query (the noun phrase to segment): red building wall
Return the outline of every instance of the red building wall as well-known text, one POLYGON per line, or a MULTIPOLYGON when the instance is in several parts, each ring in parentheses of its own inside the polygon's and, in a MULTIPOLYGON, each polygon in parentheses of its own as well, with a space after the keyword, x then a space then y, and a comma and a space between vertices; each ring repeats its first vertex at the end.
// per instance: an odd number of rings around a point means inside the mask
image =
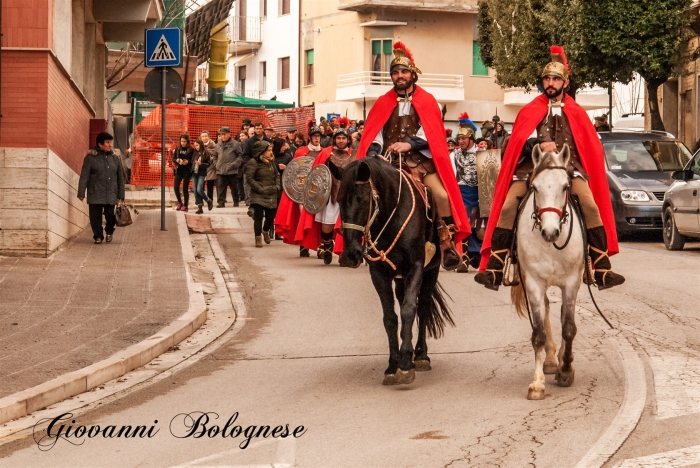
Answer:
POLYGON ((16 47, 49 48, 52 44, 52 25, 50 20, 53 16, 52 1, 48 0, 2 0, 2 29, 3 33, 2 42, 2 47, 16 47))

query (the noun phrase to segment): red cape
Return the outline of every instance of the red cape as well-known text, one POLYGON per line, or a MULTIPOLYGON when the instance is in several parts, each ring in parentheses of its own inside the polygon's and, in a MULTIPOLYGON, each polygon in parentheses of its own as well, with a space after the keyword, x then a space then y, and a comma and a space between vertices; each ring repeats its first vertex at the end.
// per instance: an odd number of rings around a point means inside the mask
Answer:
MULTIPOLYGON (((289 198, 283 190, 274 223, 276 234, 283 237, 283 241, 288 244, 297 245, 301 245, 293 240, 298 226, 300 215, 300 206, 289 198)), ((294 155, 294 159, 308 155, 310 151, 309 146, 303 146, 296 151, 294 155)))
MULTIPOLYGON (((588 182, 602 219, 608 239, 608 251, 611 256, 619 251, 616 231, 605 167, 603 147, 591 121, 584 109, 570 96, 565 95, 563 111, 568 120, 580 159, 583 167, 590 177, 588 182)), ((489 260, 491 249, 491 238, 515 172, 516 165, 526 141, 548 113, 548 98, 542 94, 522 108, 516 118, 505 155, 503 155, 501 168, 497 181, 493 202, 481 251, 482 257, 479 271, 484 271, 489 260)))
MULTIPOLYGON (((312 250, 317 250, 322 241, 321 234, 321 223, 315 221, 315 215, 308 212, 302 208, 294 239, 294 243, 305 247, 312 250)), ((334 253, 339 255, 343 253, 344 244, 341 230, 342 222, 339 216, 334 228, 335 236, 334 253)), ((333 147, 329 146, 322 150, 313 163, 312 168, 327 162, 331 155, 333 147)), ((349 155, 351 151, 350 148, 347 149, 349 155)))
MULTIPOLYGON (((438 174, 448 195, 457 231, 453 239, 457 248, 461 253, 461 241, 471 234, 468 218, 450 159, 445 136, 445 131, 439 106, 434 97, 419 86, 415 86, 415 90, 411 102, 419 116, 421 124, 425 132, 434 164, 438 174)), ((396 90, 392 89, 384 95, 380 97, 372 107, 366 120, 364 132, 357 153, 357 159, 364 158, 375 136, 381 131, 393 112, 398 103, 396 90)))

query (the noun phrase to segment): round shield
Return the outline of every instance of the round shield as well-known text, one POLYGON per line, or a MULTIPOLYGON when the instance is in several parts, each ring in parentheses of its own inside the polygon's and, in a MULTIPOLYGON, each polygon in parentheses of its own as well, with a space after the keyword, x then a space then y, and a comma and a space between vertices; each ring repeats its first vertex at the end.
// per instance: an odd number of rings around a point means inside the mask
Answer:
POLYGON ((311 169, 315 158, 307 156, 293 159, 283 172, 282 183, 284 191, 291 200, 299 204, 303 204, 303 195, 306 179, 311 169))
POLYGON ((332 176, 329 168, 324 164, 320 164, 311 170, 308 175, 304 189, 304 207, 310 214, 315 214, 321 211, 330 198, 332 186, 332 176))

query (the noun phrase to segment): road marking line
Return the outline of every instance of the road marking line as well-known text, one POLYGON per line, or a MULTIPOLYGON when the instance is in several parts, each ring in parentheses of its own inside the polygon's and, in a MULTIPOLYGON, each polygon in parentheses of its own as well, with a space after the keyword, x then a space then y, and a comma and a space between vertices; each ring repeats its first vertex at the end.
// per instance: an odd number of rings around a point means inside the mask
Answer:
POLYGON ((627 459, 615 465, 615 468, 674 468, 683 467, 700 464, 700 445, 690 447, 631 459, 627 459))
POLYGON ((647 341, 641 341, 640 343, 648 354, 653 372, 657 411, 656 419, 665 419, 692 414, 700 413, 700 359, 667 349, 662 350, 647 341))
MULTIPOLYGON (((602 466, 619 448, 636 426, 644 409, 646 398, 646 377, 643 362, 629 341, 617 330, 612 330, 605 333, 615 344, 616 349, 620 355, 625 377, 625 391, 622 403, 616 415, 611 424, 589 450, 576 466, 576 468, 597 468, 602 466)), ((580 309, 586 312, 592 315, 587 309, 580 309)))

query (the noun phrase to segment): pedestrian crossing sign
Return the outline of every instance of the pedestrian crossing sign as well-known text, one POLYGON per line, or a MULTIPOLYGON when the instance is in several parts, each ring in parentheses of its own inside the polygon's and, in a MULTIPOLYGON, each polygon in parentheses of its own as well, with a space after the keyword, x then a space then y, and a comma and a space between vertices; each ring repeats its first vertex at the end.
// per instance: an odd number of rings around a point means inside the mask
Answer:
POLYGON ((147 29, 145 41, 145 67, 174 67, 181 66, 181 42, 181 30, 178 28, 160 28, 158 29, 147 29))

